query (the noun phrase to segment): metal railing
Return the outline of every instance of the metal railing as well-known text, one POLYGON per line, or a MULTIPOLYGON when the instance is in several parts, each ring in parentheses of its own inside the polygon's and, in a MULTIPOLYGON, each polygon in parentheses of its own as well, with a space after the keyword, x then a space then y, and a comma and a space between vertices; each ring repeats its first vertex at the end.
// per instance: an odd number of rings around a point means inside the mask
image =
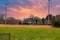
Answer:
POLYGON ((0 33, 0 40, 10 40, 10 33, 0 33))

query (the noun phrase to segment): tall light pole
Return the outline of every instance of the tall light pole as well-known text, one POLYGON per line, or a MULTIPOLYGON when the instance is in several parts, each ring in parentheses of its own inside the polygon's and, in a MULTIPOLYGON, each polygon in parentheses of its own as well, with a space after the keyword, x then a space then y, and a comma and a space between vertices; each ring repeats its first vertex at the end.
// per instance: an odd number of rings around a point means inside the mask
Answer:
POLYGON ((49 25, 50 16, 49 18, 50 10, 51 10, 50 7, 50 1, 52 0, 48 0, 48 23, 49 25))
POLYGON ((5 23, 6 25, 7 17, 7 4, 8 0, 6 0, 5 7, 5 23))

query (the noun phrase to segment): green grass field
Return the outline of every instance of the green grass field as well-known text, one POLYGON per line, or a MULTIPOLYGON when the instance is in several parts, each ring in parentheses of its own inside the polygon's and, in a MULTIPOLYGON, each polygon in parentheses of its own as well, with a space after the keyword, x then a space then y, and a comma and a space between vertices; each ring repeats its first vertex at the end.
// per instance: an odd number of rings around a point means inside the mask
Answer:
POLYGON ((16 28, 12 27, 0 27, 0 33, 11 33, 11 40, 60 40, 60 28, 22 28, 14 27, 16 28))

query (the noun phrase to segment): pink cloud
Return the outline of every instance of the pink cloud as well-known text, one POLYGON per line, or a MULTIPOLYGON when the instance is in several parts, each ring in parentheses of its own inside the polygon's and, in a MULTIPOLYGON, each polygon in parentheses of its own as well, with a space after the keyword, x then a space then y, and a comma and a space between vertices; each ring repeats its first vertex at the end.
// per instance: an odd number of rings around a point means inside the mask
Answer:
POLYGON ((60 8, 60 4, 59 4, 54 7, 59 8, 60 8))
MULTIPOLYGON (((9 7, 8 10, 8 14, 9 18, 10 16, 18 19, 22 19, 27 17, 31 14, 34 14, 32 15, 37 16, 41 18, 44 17, 46 17, 47 13, 48 15, 47 8, 47 4, 45 3, 48 3, 48 0, 28 0, 32 3, 29 5, 29 3, 21 2, 21 5, 15 5, 15 7, 9 7)), ((52 14, 56 14, 58 12, 56 11, 51 11, 52 14)), ((54 7, 59 8, 60 6, 60 5, 57 5, 54 7)))

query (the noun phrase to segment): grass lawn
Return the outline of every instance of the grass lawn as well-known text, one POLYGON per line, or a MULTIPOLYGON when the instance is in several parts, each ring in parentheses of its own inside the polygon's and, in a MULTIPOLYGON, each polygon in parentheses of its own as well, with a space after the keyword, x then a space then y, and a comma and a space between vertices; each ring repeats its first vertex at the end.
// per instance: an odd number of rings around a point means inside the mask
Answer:
MULTIPOLYGON (((16 40, 14 39, 19 40, 60 40, 60 28, 26 28, 18 27, 15 25, 17 27, 7 27, 4 25, 0 25, 0 33, 11 33, 11 40, 16 40), (4 27, 3 28, 3 26, 4 26, 4 27)), ((8 26, 9 26, 9 25, 8 24, 8 26)), ((10 24, 10 26, 11 26, 11 25, 10 24)), ((19 26, 20 26, 20 25, 19 24, 19 26)), ((25 27, 25 26, 24 25, 24 27, 25 27)))

